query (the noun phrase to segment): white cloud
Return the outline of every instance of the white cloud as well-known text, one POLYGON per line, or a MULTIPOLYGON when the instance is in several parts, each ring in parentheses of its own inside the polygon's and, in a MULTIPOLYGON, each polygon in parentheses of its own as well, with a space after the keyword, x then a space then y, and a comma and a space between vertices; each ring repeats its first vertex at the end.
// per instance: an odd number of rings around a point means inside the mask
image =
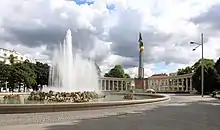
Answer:
POLYGON ((211 25, 206 24, 207 28, 192 21, 193 18, 198 17, 202 14, 208 12, 213 5, 220 4, 220 0, 165 0, 102 0, 94 0, 94 4, 90 5, 85 4, 78 6, 74 1, 60 0, 6 0, 0 2, 0 46, 5 48, 14 49, 24 54, 28 54, 44 61, 50 61, 51 49, 64 39, 65 30, 69 28, 73 31, 73 43, 75 48, 81 49, 84 54, 95 59, 104 73, 116 64, 121 64, 126 68, 125 71, 133 76, 137 76, 138 52, 138 32, 141 31, 143 35, 143 39, 145 46, 145 72, 146 76, 153 74, 153 70, 156 64, 163 62, 170 65, 164 72, 174 71, 179 67, 185 66, 191 64, 199 58, 201 54, 199 50, 192 52, 193 46, 188 45, 188 42, 192 40, 199 41, 200 31, 204 32, 206 40, 204 53, 205 57, 215 59, 219 56, 220 44, 218 44, 220 40, 219 36, 220 30, 215 30, 215 33, 209 28, 211 25), (115 4, 115 9, 110 11, 106 8, 106 4, 115 4))

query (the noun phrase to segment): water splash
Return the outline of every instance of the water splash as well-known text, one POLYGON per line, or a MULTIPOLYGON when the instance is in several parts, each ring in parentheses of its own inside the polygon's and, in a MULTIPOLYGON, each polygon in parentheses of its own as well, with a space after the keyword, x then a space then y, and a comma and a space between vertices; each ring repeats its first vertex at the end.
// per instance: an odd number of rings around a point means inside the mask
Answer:
POLYGON ((50 90, 62 92, 89 91, 94 91, 99 92, 98 76, 95 64, 90 60, 82 58, 82 56, 76 52, 73 52, 72 43, 72 39, 71 30, 68 30, 66 34, 66 38, 64 39, 63 44, 60 44, 60 47, 54 51, 53 59, 52 60, 52 64, 50 72, 49 83, 49 87, 44 89, 43 91, 47 91, 50 90))

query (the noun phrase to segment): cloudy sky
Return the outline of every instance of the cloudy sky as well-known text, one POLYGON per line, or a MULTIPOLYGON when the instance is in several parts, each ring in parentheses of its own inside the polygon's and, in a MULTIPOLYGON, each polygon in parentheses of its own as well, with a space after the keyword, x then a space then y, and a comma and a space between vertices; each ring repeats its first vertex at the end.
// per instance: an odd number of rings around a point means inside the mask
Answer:
POLYGON ((200 42, 200 33, 204 32, 204 57, 216 59, 220 56, 220 0, 0 0, 0 47, 10 49, 14 49, 23 54, 27 54, 42 61, 50 62, 53 49, 62 41, 68 28, 72 30, 74 48, 79 49, 86 55, 93 58, 99 65, 103 72, 107 71, 116 64, 120 64, 125 68, 127 72, 133 76, 137 75, 138 57, 138 32, 142 32, 145 49, 144 57, 145 65, 145 75, 148 76, 157 73, 165 73, 174 72, 179 68, 193 64, 201 55, 201 50, 192 51, 194 46, 188 44, 190 40, 200 42))

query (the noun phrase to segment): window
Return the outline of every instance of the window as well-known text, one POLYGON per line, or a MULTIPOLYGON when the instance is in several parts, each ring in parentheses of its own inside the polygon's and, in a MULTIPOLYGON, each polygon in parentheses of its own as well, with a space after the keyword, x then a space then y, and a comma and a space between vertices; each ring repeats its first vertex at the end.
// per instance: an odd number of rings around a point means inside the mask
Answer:
POLYGON ((5 54, 4 52, 4 56, 7 56, 6 52, 5 54))

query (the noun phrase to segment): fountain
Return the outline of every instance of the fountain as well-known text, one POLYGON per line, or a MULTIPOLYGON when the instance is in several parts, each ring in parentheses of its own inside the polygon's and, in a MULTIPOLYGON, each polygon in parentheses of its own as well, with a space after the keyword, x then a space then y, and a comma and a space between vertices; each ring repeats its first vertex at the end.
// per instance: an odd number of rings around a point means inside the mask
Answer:
POLYGON ((82 109, 90 109, 91 107, 96 108, 112 106, 125 105, 137 104, 144 103, 149 103, 167 100, 170 98, 168 96, 155 94, 154 95, 145 93, 134 93, 133 88, 131 92, 114 93, 108 92, 103 95, 100 92, 99 88, 97 71, 95 64, 91 60, 85 59, 72 48, 72 39, 71 32, 72 31, 68 30, 65 39, 58 49, 54 51, 54 54, 51 67, 50 74, 49 87, 43 88, 43 91, 37 92, 32 92, 29 94, 21 95, 20 93, 16 94, 11 93, 5 94, 0 95, 0 114, 25 113, 47 112, 66 111, 70 111, 82 109))
POLYGON ((92 91, 99 92, 98 77, 96 68, 95 64, 91 60, 85 59, 72 48, 72 39, 71 30, 68 30, 66 34, 66 38, 64 39, 63 44, 60 44, 60 48, 56 50, 53 57, 49 80, 49 87, 44 89, 43 91, 47 91, 48 92, 49 90, 61 92, 75 92, 92 91))

